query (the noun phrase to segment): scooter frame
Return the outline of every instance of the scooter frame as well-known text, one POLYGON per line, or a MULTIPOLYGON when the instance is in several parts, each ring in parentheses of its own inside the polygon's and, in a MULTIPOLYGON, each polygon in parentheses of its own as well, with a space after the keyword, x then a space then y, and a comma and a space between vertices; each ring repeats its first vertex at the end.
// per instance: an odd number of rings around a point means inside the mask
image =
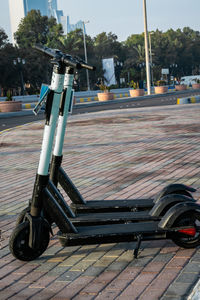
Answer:
MULTIPOLYGON (((92 213, 97 213, 123 211, 141 211, 145 210, 149 211, 153 207, 155 203, 159 202, 161 198, 167 195, 176 194, 183 195, 188 197, 191 199, 185 199, 186 201, 193 200, 191 193, 197 191, 193 188, 182 184, 171 184, 163 188, 154 199, 140 199, 118 200, 108 200, 104 201, 98 200, 94 200, 86 201, 68 175, 62 167, 63 151, 64 139, 70 102, 71 93, 74 76, 73 70, 71 68, 71 72, 66 73, 64 88, 65 100, 65 105, 61 107, 63 107, 62 113, 60 113, 59 118, 56 136, 56 140, 51 161, 50 168, 50 178, 54 185, 57 187, 59 183, 72 202, 70 206, 75 214, 92 213)), ((169 204, 163 200, 161 209, 164 210, 169 204)), ((61 99, 61 103, 63 103, 63 99, 61 99)))
MULTIPOLYGON (((57 120, 59 115, 58 127, 57 132, 60 133, 56 138, 54 153, 61 155, 61 151, 63 146, 64 136, 63 126, 65 126, 67 117, 63 112, 69 108, 69 99, 68 94, 63 88, 65 74, 72 80, 72 69, 84 67, 91 70, 93 68, 83 63, 81 63, 69 56, 65 55, 59 51, 54 51, 45 47, 37 46, 37 49, 45 53, 54 59, 54 64, 50 92, 47 97, 46 120, 43 137, 41 153, 30 206, 30 212, 25 213, 22 223, 18 224, 11 235, 9 244, 12 254, 17 258, 21 260, 32 260, 38 257, 46 250, 49 240, 49 235, 51 231, 51 225, 54 221, 59 229, 59 238, 63 246, 70 245, 79 245, 100 243, 130 241, 137 240, 137 246, 134 253, 136 258, 142 240, 166 238, 171 237, 176 243, 185 247, 193 247, 200 244, 200 237, 199 228, 195 225, 196 220, 200 221, 200 206, 192 202, 190 197, 182 195, 182 200, 176 199, 175 203, 169 199, 168 208, 163 217, 155 221, 138 222, 139 219, 134 220, 138 223, 103 225, 96 225, 93 223, 89 226, 80 226, 76 227, 68 217, 74 218, 75 216, 64 200, 58 189, 49 177, 49 169, 57 120)), ((156 208, 157 215, 159 214, 156 208)))
MULTIPOLYGON (((113 223, 120 223, 144 221, 151 221, 156 220, 162 216, 169 208, 178 203, 184 202, 195 201, 191 194, 195 189, 182 184, 172 184, 162 189, 155 199, 142 199, 102 201, 97 200, 88 202, 84 200, 81 194, 64 170, 61 165, 63 157, 63 149, 67 120, 70 104, 72 87, 74 76, 74 72, 72 68, 68 69, 65 75, 63 92, 64 98, 61 99, 62 109, 60 112, 54 148, 50 168, 50 179, 56 187, 60 184, 72 202, 71 207, 76 216, 77 217, 70 220, 76 225, 97 225, 113 223)), ((66 203, 63 204, 58 198, 60 206, 65 210, 66 203)))

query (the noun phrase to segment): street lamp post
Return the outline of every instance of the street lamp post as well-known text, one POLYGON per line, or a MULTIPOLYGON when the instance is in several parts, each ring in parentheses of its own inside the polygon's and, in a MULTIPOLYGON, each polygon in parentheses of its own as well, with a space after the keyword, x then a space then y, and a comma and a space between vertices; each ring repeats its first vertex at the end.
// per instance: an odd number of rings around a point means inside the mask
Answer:
MULTIPOLYGON (((84 46, 85 60, 86 64, 87 62, 87 50, 86 46, 85 31, 85 24, 89 23, 89 21, 83 22, 85 21, 82 21, 83 29, 83 36, 84 46)), ((89 75, 88 69, 86 69, 86 71, 87 85, 88 91, 90 90, 89 75)))
POLYGON ((174 63, 170 65, 170 72, 173 77, 173 84, 175 81, 175 77, 174 79, 175 75, 175 69, 179 66, 175 63, 174 63))
POLYGON ((154 32, 149 32, 149 46, 150 60, 150 66, 151 80, 151 85, 153 86, 154 85, 153 80, 153 66, 152 53, 151 40, 151 36, 153 33, 154 32))
POLYGON ((13 60, 13 64, 18 67, 20 76, 21 88, 21 95, 24 95, 24 81, 23 77, 22 66, 25 65, 26 61, 25 63, 25 59, 21 59, 19 56, 18 58, 13 60))
POLYGON ((150 75, 150 70, 149 53, 148 36, 147 21, 146 4, 146 0, 143 0, 143 5, 144 21, 144 30, 145 46, 145 51, 146 67, 146 71, 147 87, 147 92, 149 96, 151 93, 150 75))
POLYGON ((121 71, 123 67, 123 63, 118 61, 116 61, 115 65, 114 63, 116 77, 117 79, 118 86, 120 89, 120 77, 121 71))
POLYGON ((145 64, 146 63, 142 62, 138 64, 138 66, 140 70, 140 77, 139 88, 142 88, 143 90, 144 86, 143 85, 144 80, 143 76, 144 78, 143 73, 144 75, 143 69, 145 68, 145 64))

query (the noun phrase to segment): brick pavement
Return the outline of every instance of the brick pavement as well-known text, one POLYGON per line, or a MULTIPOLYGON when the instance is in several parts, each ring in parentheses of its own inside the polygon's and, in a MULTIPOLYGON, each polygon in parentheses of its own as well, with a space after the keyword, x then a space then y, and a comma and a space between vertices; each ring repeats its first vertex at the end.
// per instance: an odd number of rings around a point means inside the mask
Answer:
MULTIPOLYGON (((200 249, 181 249, 168 240, 146 242, 142 242, 140 255, 138 259, 133 259, 133 251, 136 243, 119 243, 62 248, 55 236, 51 239, 49 247, 43 255, 34 261, 26 263, 15 260, 10 253, 8 247, 9 235, 14 227, 17 214, 27 205, 27 201, 31 196, 40 151, 43 123, 41 121, 2 132, 0 136, 0 152, 1 224, 0 299, 10 299, 14 300, 23 299, 50 299, 54 300, 65 299, 99 299, 153 299, 185 299, 199 278, 200 256, 200 249)), ((138 198, 151 197, 167 184, 176 182, 188 184, 198 189, 194 198, 199 198, 200 188, 200 166, 199 162, 200 146, 199 120, 200 104, 193 105, 120 110, 95 113, 73 116, 69 120, 64 150, 63 166, 87 200, 96 198, 104 200, 111 199, 138 198)))

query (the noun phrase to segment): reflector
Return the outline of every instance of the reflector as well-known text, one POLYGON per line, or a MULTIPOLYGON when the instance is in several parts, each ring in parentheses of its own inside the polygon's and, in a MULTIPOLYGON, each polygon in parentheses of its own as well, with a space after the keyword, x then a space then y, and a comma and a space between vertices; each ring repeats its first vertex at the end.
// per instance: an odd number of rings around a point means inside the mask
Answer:
POLYGON ((188 229, 184 229, 178 230, 178 232, 193 236, 195 236, 196 233, 196 229, 194 228, 186 228, 188 229))

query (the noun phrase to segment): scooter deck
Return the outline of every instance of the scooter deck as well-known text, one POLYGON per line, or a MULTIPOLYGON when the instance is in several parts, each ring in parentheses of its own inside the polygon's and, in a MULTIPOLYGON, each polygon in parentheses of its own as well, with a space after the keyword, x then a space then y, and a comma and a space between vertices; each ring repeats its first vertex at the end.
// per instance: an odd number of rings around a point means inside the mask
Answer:
POLYGON ((150 210, 154 204, 152 199, 135 199, 113 200, 95 200, 85 201, 80 193, 62 167, 59 167, 57 176, 58 182, 62 187, 72 202, 70 206, 72 210, 73 210, 75 214, 82 213, 105 212, 126 211, 150 210))
POLYGON ((161 229, 158 227, 159 221, 155 222, 148 222, 125 224, 106 225, 96 226, 85 226, 77 227, 77 233, 64 233, 58 232, 58 237, 63 247, 64 246, 84 245, 89 244, 108 243, 123 242, 129 242, 137 240, 138 236, 142 235, 142 239, 147 240, 157 239, 161 239, 166 238, 167 234, 166 230, 161 229))
POLYGON ((118 223, 131 223, 135 222, 135 223, 143 221, 152 221, 160 219, 157 217, 153 217, 149 215, 149 211, 139 211, 137 212, 122 212, 106 213, 108 212, 102 213, 93 213, 88 216, 88 214, 79 214, 74 218, 70 218, 70 221, 76 226, 98 225, 118 223))
MULTIPOLYGON (((158 217, 152 217, 149 213, 151 208, 153 205, 153 201, 147 200, 123 200, 115 201, 111 200, 99 201, 89 201, 84 204, 77 204, 78 212, 74 212, 68 205, 65 201, 63 197, 51 181, 49 181, 48 186, 45 190, 46 198, 46 207, 47 215, 50 214, 50 219, 54 220, 55 210, 59 210, 58 205, 63 211, 69 219, 70 223, 71 223, 75 226, 92 226, 96 225, 125 223, 154 220, 158 220, 158 217), (139 210, 138 208, 144 205, 146 209, 149 206, 149 210, 139 210), (129 201, 135 206, 128 206, 129 201), (83 206, 83 211, 78 209, 83 206), (90 212, 90 208, 92 208, 92 212, 90 212), (115 205, 113 207, 113 201, 115 205), (129 207, 129 210, 126 208, 129 207)), ((63 216, 61 216, 57 216, 55 222, 63 216)), ((66 218, 63 215, 64 220, 66 218)))
POLYGON ((70 206, 73 211, 77 214, 81 213, 102 212, 107 212, 126 211, 131 211, 150 210, 153 206, 154 204, 153 199, 130 199, 128 200, 94 200, 88 201, 87 200, 85 204, 80 204, 72 203, 70 206))

